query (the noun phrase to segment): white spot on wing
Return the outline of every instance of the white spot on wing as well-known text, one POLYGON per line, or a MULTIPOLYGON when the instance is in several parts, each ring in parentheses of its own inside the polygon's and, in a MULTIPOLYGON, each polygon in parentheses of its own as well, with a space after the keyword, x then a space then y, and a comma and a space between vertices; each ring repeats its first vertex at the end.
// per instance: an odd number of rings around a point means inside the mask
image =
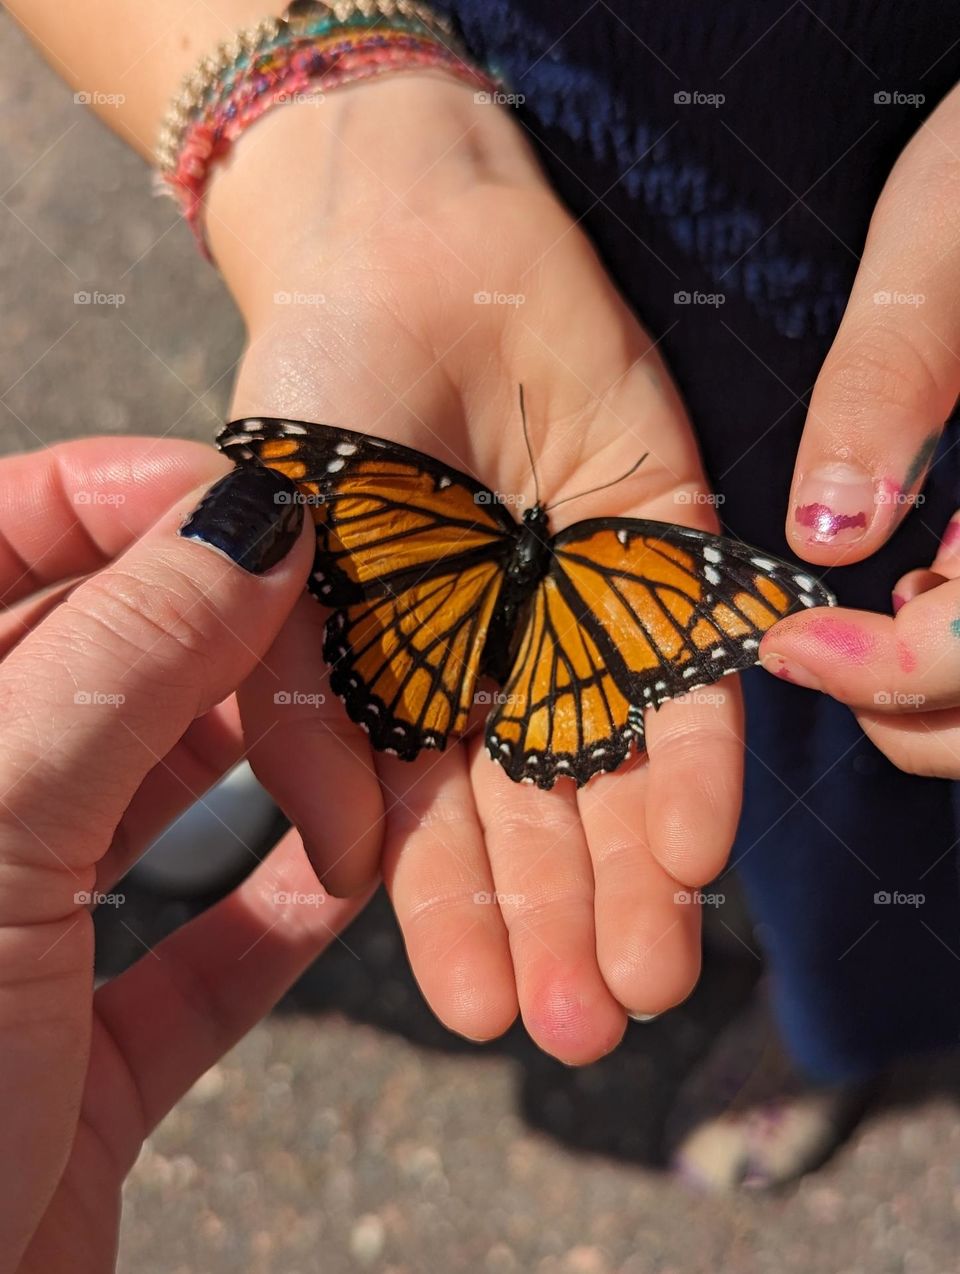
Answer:
POLYGON ((703 550, 704 559, 708 562, 716 564, 722 560, 722 554, 719 549, 712 546, 706 546, 703 550))
POLYGON ((344 468, 346 463, 344 459, 340 458, 329 461, 325 469, 329 473, 334 473, 344 468))
POLYGON ((705 567, 704 574, 709 583, 717 586, 721 581, 721 575, 714 566, 709 565, 705 567))

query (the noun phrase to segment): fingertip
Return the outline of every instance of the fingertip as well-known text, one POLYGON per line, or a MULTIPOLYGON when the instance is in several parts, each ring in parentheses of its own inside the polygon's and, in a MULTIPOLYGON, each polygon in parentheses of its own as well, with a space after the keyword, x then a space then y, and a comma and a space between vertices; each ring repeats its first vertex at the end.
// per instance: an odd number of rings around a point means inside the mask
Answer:
POLYGON ((931 570, 922 568, 907 573, 897 582, 892 593, 892 611, 895 616, 910 602, 917 597, 946 582, 946 576, 931 570))
POLYGON ((425 996, 445 1028, 474 1043, 487 1043, 504 1035, 517 1020, 519 1009, 512 968, 500 968, 501 963, 495 952, 490 952, 491 964, 487 971, 492 976, 483 976, 478 964, 477 952, 449 959, 442 975, 442 982, 423 989, 425 996))
POLYGON ((626 1015, 598 974, 594 984, 585 982, 582 971, 545 963, 541 969, 541 976, 535 980, 531 978, 522 995, 524 1025, 537 1046, 566 1065, 581 1066, 598 1060, 613 1050, 621 1040, 626 1028, 626 1015))
POLYGON ((743 727, 742 704, 738 687, 718 683, 664 705, 647 726, 651 762, 646 813, 646 830, 650 851, 668 874, 691 885, 701 885, 714 878, 727 859, 739 818, 743 776, 743 727))
POLYGON ((665 883, 670 892, 655 905, 637 907, 634 922, 614 945, 612 934, 606 936, 602 949, 601 967, 606 984, 619 1003, 632 1015, 657 1015, 679 1005, 691 994, 699 979, 701 966, 699 890, 671 880, 665 883))

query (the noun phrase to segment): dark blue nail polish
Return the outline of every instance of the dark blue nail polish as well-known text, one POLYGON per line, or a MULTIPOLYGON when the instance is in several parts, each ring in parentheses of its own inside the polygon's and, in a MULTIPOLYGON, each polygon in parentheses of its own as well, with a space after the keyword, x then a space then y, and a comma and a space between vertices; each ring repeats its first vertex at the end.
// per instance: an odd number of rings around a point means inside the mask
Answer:
POLYGON ((281 560, 291 550, 301 531, 303 520, 303 502, 294 482, 263 465, 235 469, 214 484, 179 530, 180 536, 194 540, 220 551, 252 575, 264 573, 281 560))

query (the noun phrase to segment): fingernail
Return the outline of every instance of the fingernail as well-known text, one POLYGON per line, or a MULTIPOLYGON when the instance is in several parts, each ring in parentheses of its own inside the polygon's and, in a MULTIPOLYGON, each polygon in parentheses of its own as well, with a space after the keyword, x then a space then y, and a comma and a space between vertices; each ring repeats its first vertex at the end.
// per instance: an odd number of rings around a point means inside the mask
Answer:
POLYGON ((628 1013, 627 1015, 630 1020, 640 1023, 646 1023, 656 1019, 662 1014, 658 1013, 647 1014, 641 1013, 628 1013))
POLYGON ((296 542, 302 527, 304 512, 297 488, 289 479, 263 466, 236 468, 212 485, 197 507, 179 529, 179 535, 206 545, 222 553, 251 574, 262 574, 284 558, 296 542))
POLYGON ((844 544, 856 542, 865 535, 873 518, 877 502, 874 482, 868 474, 857 466, 842 462, 833 462, 816 467, 802 476, 795 493, 794 522, 805 539, 812 543, 844 544))
POLYGON ((907 599, 900 594, 895 592, 892 595, 892 604, 893 614, 896 615, 906 603, 907 599))
POLYGON ((821 690, 822 686, 818 678, 808 669, 796 662, 774 653, 762 656, 761 664, 765 670, 780 679, 804 688, 815 690, 821 690))

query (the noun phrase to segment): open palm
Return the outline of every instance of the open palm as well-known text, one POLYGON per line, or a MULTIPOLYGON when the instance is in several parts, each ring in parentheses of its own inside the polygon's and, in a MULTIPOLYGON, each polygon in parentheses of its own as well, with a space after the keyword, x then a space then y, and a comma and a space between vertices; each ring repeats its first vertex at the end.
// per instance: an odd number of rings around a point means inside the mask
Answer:
MULTIPOLYGON (((421 988, 443 1023, 474 1040, 496 1036, 520 1013, 539 1046, 567 1062, 585 1062, 613 1048, 629 1014, 655 1013, 685 997, 699 969, 699 916, 688 891, 714 877, 728 853, 739 811, 742 749, 739 695, 729 681, 647 715, 648 762, 634 757, 614 775, 601 775, 578 792, 566 781, 547 792, 512 783, 488 758, 478 735, 411 763, 375 751, 330 692, 320 651, 326 612, 305 598, 270 654, 275 676, 259 670, 240 694, 255 769, 301 830, 319 876, 333 893, 359 890, 381 865, 421 988)), ((444 201, 426 218, 398 214, 380 223, 374 246, 365 235, 325 242, 323 254, 299 251, 270 303, 256 311, 234 402, 235 415, 277 415, 341 425, 411 445, 529 504, 534 486, 517 404, 517 386, 524 384, 529 430, 543 497, 549 504, 613 480, 649 451, 646 462, 623 483, 558 508, 551 530, 599 514, 644 517, 717 529, 695 443, 671 380, 651 343, 606 277, 593 251, 544 184, 489 184, 444 201)))

